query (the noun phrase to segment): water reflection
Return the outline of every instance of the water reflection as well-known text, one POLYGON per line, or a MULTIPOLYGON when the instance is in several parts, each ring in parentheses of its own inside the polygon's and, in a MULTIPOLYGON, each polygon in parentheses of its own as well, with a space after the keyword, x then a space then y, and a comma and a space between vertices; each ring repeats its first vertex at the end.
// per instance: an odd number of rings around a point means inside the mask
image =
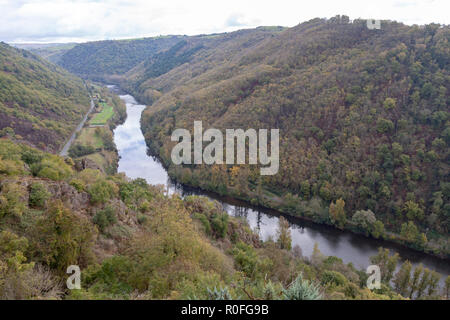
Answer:
MULTIPOLYGON (((262 239, 275 238, 278 221, 279 213, 268 209, 251 207, 246 203, 231 198, 221 197, 214 194, 185 187, 172 183, 166 171, 158 160, 148 155, 144 137, 140 128, 140 118, 145 106, 139 105, 131 95, 121 95, 120 97, 127 105, 127 119, 125 123, 117 127, 114 132, 114 139, 118 149, 120 157, 118 172, 125 172, 129 178, 143 178, 151 184, 161 184, 167 189, 169 194, 177 193, 183 196, 192 194, 208 196, 220 202, 225 210, 231 215, 247 220, 251 228, 260 234, 262 239)), ((292 246, 300 245, 304 256, 311 256, 316 242, 322 254, 338 256, 346 263, 352 262, 357 268, 366 268, 369 264, 369 257, 377 253, 377 249, 381 246, 389 248, 393 251, 398 252, 403 259, 408 259, 414 264, 422 263, 426 267, 437 271, 446 277, 450 270, 450 265, 447 261, 413 251, 394 244, 367 238, 338 230, 330 227, 314 224, 291 217, 286 217, 291 224, 292 246)), ((441 283, 446 279, 442 276, 441 283)))

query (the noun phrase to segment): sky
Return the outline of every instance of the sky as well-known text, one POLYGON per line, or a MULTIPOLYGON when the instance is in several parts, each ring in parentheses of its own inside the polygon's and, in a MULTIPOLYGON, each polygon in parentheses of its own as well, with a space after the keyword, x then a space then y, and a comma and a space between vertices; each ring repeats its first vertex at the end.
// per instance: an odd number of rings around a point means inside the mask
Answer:
POLYGON ((0 0, 0 40, 9 43, 83 42, 96 40, 133 38, 173 34, 182 34, 189 35, 225 32, 265 25, 277 25, 291 27, 316 17, 329 18, 338 14, 348 15, 351 19, 364 18, 395 20, 409 25, 431 23, 450 24, 450 0, 311 0, 307 1, 299 0, 251 0, 224 0, 220 1, 210 0, 136 0, 132 1, 118 0, 101 1, 97 0, 0 0))

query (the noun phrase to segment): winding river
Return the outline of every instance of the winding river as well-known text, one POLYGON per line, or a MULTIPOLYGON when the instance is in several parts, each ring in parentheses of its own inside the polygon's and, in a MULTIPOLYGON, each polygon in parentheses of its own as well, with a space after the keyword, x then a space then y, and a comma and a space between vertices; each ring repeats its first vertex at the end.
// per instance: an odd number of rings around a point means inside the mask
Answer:
MULTIPOLYGON (((140 128, 140 118, 145 106, 140 104, 130 95, 121 95, 120 98, 126 103, 127 111, 127 120, 114 130, 114 138, 120 157, 118 171, 123 172, 130 178, 145 178, 149 184, 160 184, 166 187, 170 194, 175 192, 184 195, 194 194, 207 196, 220 202, 228 213, 233 216, 245 218, 252 229, 259 233, 262 239, 275 236, 280 214, 273 210, 254 207, 242 201, 228 198, 178 185, 171 181, 165 169, 157 159, 148 155, 145 140, 140 128)), ((377 253, 378 247, 382 246, 399 253, 402 260, 408 259, 415 265, 422 263, 425 267, 435 270, 441 274, 441 285, 450 272, 450 265, 449 261, 414 251, 392 243, 371 239, 348 232, 338 230, 334 228, 307 222, 298 218, 286 217, 291 225, 292 245, 299 245, 304 256, 311 256, 315 242, 323 254, 337 256, 347 263, 351 263, 358 268, 366 268, 369 264, 369 258, 377 253)))

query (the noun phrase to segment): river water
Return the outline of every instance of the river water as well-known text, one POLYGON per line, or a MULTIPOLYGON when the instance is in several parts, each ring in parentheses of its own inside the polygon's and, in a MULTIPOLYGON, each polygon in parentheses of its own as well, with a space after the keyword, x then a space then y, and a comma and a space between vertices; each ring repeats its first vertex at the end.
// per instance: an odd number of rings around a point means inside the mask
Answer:
MULTIPOLYGON (((147 153, 147 147, 140 126, 141 113, 145 109, 145 105, 141 105, 130 95, 121 95, 120 97, 127 105, 127 118, 125 122, 114 130, 114 139, 120 156, 118 172, 124 172, 129 178, 144 178, 148 183, 156 185, 160 184, 164 186, 170 194, 176 192, 183 196, 191 194, 202 195, 218 200, 230 215, 246 219, 252 229, 259 233, 262 239, 275 238, 278 221, 280 214, 273 210, 254 207, 242 201, 228 198, 178 185, 171 181, 166 171, 158 160, 147 153)), ((296 218, 285 216, 291 224, 292 245, 299 245, 304 256, 311 256, 315 242, 323 254, 337 256, 347 263, 351 262, 357 268, 366 268, 369 264, 369 258, 377 253, 378 247, 382 246, 389 249, 393 252, 398 252, 403 261, 407 259, 415 265, 421 263, 426 267, 437 271, 442 275, 441 284, 450 273, 450 262, 445 260, 411 250, 398 245, 357 235, 330 227, 312 223, 296 218)))

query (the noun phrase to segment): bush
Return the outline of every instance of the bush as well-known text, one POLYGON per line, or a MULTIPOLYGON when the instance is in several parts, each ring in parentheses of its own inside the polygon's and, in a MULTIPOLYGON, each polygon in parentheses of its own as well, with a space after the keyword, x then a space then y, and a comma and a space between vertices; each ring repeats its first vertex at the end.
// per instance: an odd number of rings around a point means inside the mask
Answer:
POLYGON ((308 280, 304 280, 301 274, 300 274, 288 288, 283 290, 283 298, 287 300, 319 300, 322 298, 322 294, 320 292, 319 286, 316 285, 308 280))
POLYGON ((13 175, 18 175, 23 173, 24 171, 24 166, 22 161, 14 160, 9 160, 5 159, 4 161, 0 155, 0 174, 13 175))
POLYGON ((65 162, 63 158, 53 155, 47 155, 40 163, 35 163, 31 166, 31 170, 33 174, 39 177, 46 178, 56 181, 63 180, 67 178, 73 174, 72 167, 65 162))
POLYGON ((114 211, 111 207, 110 207, 105 208, 105 209, 97 211, 93 219, 94 224, 96 224, 102 232, 108 227, 116 223, 117 219, 116 215, 114 211))
POLYGON ((85 156, 96 152, 95 148, 92 146, 86 146, 78 144, 71 146, 68 153, 70 157, 75 158, 85 156))
POLYGON ((118 187, 111 181, 103 180, 101 180, 96 182, 88 188, 88 193, 89 193, 91 197, 91 201, 93 204, 104 203, 108 200, 112 199, 113 197, 117 195, 118 191, 118 187))
POLYGON ((63 205, 62 201, 58 200, 51 203, 45 213, 37 223, 33 242, 34 256, 52 268, 56 269, 61 275, 65 275, 66 270, 69 265, 77 264, 81 267, 85 266, 92 258, 92 248, 95 237, 95 230, 90 222, 83 216, 77 215, 63 205))
POLYGON ((70 181, 70 185, 72 186, 79 192, 83 191, 85 189, 85 185, 83 181, 75 178, 70 181))
POLYGON ((194 213, 193 216, 193 218, 197 219, 200 221, 204 228, 205 233, 208 235, 210 235, 212 231, 211 226, 211 225, 208 219, 204 214, 198 213, 194 213))
POLYGON ((22 186, 18 184, 14 183, 8 183, 3 185, 0 195, 0 217, 5 216, 3 215, 10 214, 20 217, 26 208, 27 198, 26 200, 27 194, 27 190, 22 186))
POLYGON ((342 286, 346 285, 348 281, 347 280, 344 275, 336 271, 331 271, 327 270, 326 272, 325 270, 321 278, 321 283, 325 285, 329 285, 342 286))
POLYGON ((220 214, 216 214, 212 216, 211 225, 212 228, 217 238, 224 238, 226 235, 228 228, 228 222, 229 218, 228 214, 222 214, 224 213, 220 214))
POLYGON ((43 208, 42 207, 46 204, 44 203, 49 199, 51 195, 43 184, 39 183, 32 183, 30 187, 29 204, 30 206, 43 208))

